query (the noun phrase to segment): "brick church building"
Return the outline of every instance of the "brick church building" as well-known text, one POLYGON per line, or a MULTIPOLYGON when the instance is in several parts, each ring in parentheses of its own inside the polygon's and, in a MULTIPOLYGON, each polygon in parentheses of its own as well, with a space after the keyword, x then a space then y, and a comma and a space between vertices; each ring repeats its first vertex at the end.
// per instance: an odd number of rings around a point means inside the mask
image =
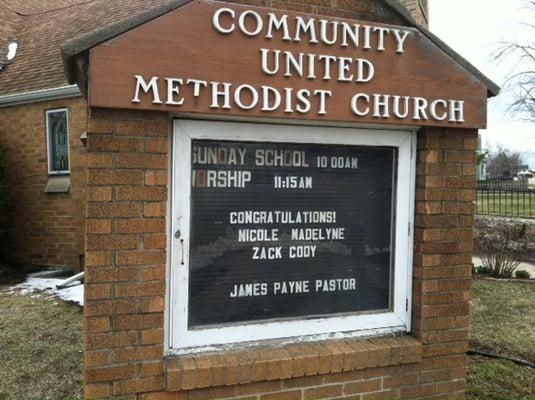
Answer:
MULTIPOLYGON (((0 108, 0 148, 6 152, 8 162, 10 206, 9 225, 8 262, 16 265, 65 266, 78 270, 83 268, 85 233, 107 233, 103 226, 85 226, 86 198, 101 201, 111 200, 112 192, 104 190, 87 192, 86 162, 88 156, 84 147, 84 137, 88 129, 87 103, 76 85, 69 85, 66 81, 60 47, 68 40, 166 3, 162 0, 96 0, 92 1, 70 0, 43 1, 39 0, 0 0, 0 108)), ((363 20, 375 21, 380 13, 390 13, 392 20, 401 19, 424 27, 428 25, 428 0, 298 0, 286 1, 264 0, 243 0, 239 3, 319 13, 328 7, 337 9, 337 16, 363 20)), ((131 184, 141 177, 133 170, 118 177, 109 176, 110 184, 131 184)), ((109 159, 90 160, 92 165, 100 164, 105 169, 109 159)), ((113 213, 112 209, 102 212, 113 213)))

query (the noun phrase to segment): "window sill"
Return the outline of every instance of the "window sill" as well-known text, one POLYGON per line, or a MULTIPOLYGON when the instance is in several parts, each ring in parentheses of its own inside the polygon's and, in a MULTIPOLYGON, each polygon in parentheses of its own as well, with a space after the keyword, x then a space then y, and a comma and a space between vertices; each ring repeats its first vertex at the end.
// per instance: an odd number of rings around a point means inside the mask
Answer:
POLYGON ((60 193, 69 193, 71 185, 70 176, 68 175, 51 175, 48 179, 44 192, 49 194, 60 193))
POLYGON ((175 356, 166 359, 166 390, 171 391, 181 391, 228 385, 245 384, 249 383, 353 371, 368 368, 414 363, 422 360, 422 344, 417 340, 409 336, 395 338, 381 338, 336 340, 323 342, 290 344, 279 348, 253 348, 246 350, 224 352, 199 355, 175 356))

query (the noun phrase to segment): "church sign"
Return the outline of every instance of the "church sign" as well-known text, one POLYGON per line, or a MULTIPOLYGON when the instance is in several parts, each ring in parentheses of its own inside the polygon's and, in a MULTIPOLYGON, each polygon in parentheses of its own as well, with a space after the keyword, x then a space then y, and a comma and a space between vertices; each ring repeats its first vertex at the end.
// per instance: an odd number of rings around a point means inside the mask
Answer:
POLYGON ((471 129, 485 127, 487 87, 434 42, 415 28, 343 19, 220 2, 200 0, 190 2, 90 49, 88 93, 90 107, 164 112, 173 118, 168 221, 169 246, 166 347, 169 355, 266 340, 314 340, 339 335, 345 337, 410 332, 416 165, 416 129, 423 126, 471 129))
POLYGON ((89 90, 90 106, 165 111, 184 114, 276 118, 399 125, 475 128, 484 127, 486 118, 486 88, 427 38, 413 28, 323 17, 210 1, 195 1, 181 7, 179 12, 172 12, 109 41, 91 51, 90 62, 92 73, 89 90))
POLYGON ((241 4, 252 1, 172 0, 64 44, 62 53, 70 83, 76 81, 88 99, 88 183, 87 218, 88 228, 86 255, 85 394, 87 398, 137 397, 146 399, 181 398, 339 398, 344 396, 383 398, 461 398, 464 393, 472 248, 474 177, 478 130, 486 125, 487 96, 497 95, 499 88, 437 38, 411 20, 399 1, 306 2, 290 0, 264 3, 334 15, 369 15, 372 22, 241 4), (441 381, 430 384, 424 378, 440 371, 441 381))

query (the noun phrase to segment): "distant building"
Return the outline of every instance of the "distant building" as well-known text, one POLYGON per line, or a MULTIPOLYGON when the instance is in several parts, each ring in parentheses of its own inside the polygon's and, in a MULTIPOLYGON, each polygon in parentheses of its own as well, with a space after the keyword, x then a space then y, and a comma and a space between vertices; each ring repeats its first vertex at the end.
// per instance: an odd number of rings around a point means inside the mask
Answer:
POLYGON ((486 180, 487 178, 487 173, 486 169, 487 165, 487 157, 484 155, 488 154, 488 149, 483 148, 482 143, 482 137, 480 133, 478 136, 478 156, 479 162, 477 168, 477 180, 486 180))
POLYGON ((529 165, 525 164, 520 166, 518 171, 517 176, 530 175, 532 174, 532 171, 530 170, 529 165))
POLYGON ((528 186, 535 186, 535 170, 529 168, 529 165, 521 165, 520 170, 517 174, 517 179, 520 180, 525 181, 528 186))

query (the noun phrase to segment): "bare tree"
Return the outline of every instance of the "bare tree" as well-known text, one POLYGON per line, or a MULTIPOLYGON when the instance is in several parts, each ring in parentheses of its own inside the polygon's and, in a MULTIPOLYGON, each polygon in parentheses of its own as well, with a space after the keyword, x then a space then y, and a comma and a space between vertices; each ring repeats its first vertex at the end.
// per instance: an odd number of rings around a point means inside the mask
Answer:
MULTIPOLYGON (((513 42, 507 41, 500 43, 499 49, 493 54, 496 59, 501 61, 513 59, 516 61, 516 67, 512 69, 511 74, 505 83, 504 87, 510 88, 513 94, 513 100, 510 106, 509 110, 514 113, 529 121, 535 122, 535 25, 531 23, 519 23, 527 29, 527 37, 525 41, 519 39, 513 42)), ((535 0, 526 0, 526 10, 530 20, 535 20, 535 0)))
POLYGON ((488 175, 493 178, 512 178, 519 172, 521 165, 521 158, 520 153, 509 150, 502 147, 498 147, 497 151, 492 153, 489 157, 486 164, 486 170, 488 175))
POLYGON ((480 254, 483 266, 488 269, 493 277, 500 278, 510 278, 521 262, 528 255, 535 249, 535 245, 533 231, 533 225, 529 222, 518 219, 501 218, 482 216, 477 216, 475 220, 475 245, 477 253, 480 254))

